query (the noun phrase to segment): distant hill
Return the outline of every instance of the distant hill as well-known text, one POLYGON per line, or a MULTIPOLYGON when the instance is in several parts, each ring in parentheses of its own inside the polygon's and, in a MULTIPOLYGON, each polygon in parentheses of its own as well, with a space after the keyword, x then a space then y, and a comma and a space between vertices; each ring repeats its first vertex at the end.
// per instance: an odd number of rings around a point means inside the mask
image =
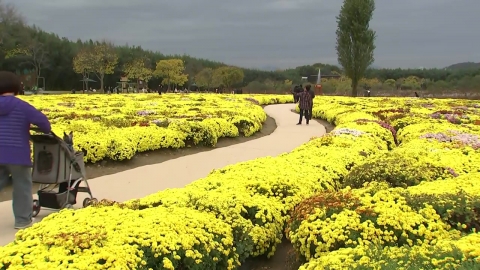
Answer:
POLYGON ((446 69, 451 70, 468 69, 473 69, 480 68, 480 63, 468 62, 462 62, 464 63, 459 63, 451 65, 445 68, 446 69))
POLYGON ((279 69, 278 67, 269 65, 268 65, 261 67, 257 70, 268 71, 275 71, 279 69))

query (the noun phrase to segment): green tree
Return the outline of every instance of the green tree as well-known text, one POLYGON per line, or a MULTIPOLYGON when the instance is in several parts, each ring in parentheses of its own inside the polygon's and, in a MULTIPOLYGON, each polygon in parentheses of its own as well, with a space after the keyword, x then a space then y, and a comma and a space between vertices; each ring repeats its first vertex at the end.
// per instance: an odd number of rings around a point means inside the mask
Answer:
MULTIPOLYGON (((8 1, 0 0, 0 69, 21 72, 26 88, 35 85, 35 72, 32 64, 27 63, 33 59, 24 53, 5 59, 6 53, 15 49, 22 50, 30 46, 32 38, 42 44, 41 49, 48 58, 48 65, 41 65, 40 71, 42 76, 46 78, 46 88, 53 90, 64 90, 81 86, 78 76, 72 67, 74 58, 81 49, 89 46, 93 47, 97 42, 90 40, 79 40, 72 41, 52 33, 48 33, 37 27, 25 24, 21 14, 15 10, 15 1, 8 1)), ((452 89, 456 87, 465 88, 480 89, 480 81, 462 78, 474 78, 480 74, 479 63, 458 63, 450 66, 428 69, 402 69, 398 68, 384 69, 368 68, 364 74, 364 78, 371 79, 375 78, 383 82, 388 79, 398 80, 398 86, 400 90, 404 78, 415 76, 421 79, 428 79, 428 89, 433 91, 445 87, 452 89)), ((184 72, 191 79, 203 69, 208 68, 214 69, 224 66, 226 64, 205 59, 200 59, 185 55, 165 55, 159 52, 145 50, 138 46, 121 45, 113 48, 118 55, 118 64, 123 67, 128 63, 138 58, 145 57, 150 60, 147 66, 154 69, 157 62, 163 60, 179 58, 184 61, 185 68, 184 72)), ((316 75, 320 67, 322 75, 332 75, 343 72, 340 67, 319 63, 278 71, 265 71, 241 68, 244 74, 242 85, 246 85, 254 81, 263 82, 267 79, 278 81, 291 80, 295 84, 300 82, 300 78, 304 75, 316 75)), ((105 85, 114 85, 123 74, 122 68, 115 68, 114 73, 105 75, 105 85)), ((337 87, 336 78, 323 83, 324 92, 333 92, 337 87)), ((160 85, 163 78, 154 77, 150 80, 149 85, 160 85)), ((341 88, 350 92, 351 86, 341 88)), ((33 46, 36 51, 40 47, 33 46)))
POLYGON ((263 83, 256 81, 251 81, 246 87, 245 85, 245 90, 246 90, 252 93, 263 93, 268 90, 268 87, 263 83))
POLYGON ((24 19, 21 15, 17 10, 14 5, 10 4, 6 4, 3 0, 0 0, 0 48, 3 50, 0 50, 2 54, 7 50, 14 46, 14 44, 18 35, 21 30, 25 28, 24 23, 24 19))
POLYGON ((402 84, 401 87, 402 90, 419 90, 421 85, 421 79, 415 76, 410 76, 404 79, 402 84))
POLYGON ((185 55, 181 57, 184 62, 185 68, 184 73, 188 76, 188 80, 187 82, 190 87, 195 81, 195 78, 196 74, 200 73, 204 68, 199 62, 191 59, 191 57, 185 55))
POLYGON ((282 90, 283 89, 288 88, 292 85, 286 86, 285 82, 287 81, 291 82, 290 80, 278 81, 279 80, 266 79, 264 82, 264 83, 268 88, 268 90, 272 90, 275 92, 281 92, 282 90))
POLYGON ((385 80, 383 84, 391 90, 395 89, 396 85, 396 81, 393 79, 389 79, 385 80))
POLYGON ((181 85, 185 84, 188 80, 188 75, 184 73, 185 69, 183 59, 169 59, 167 60, 161 60, 157 62, 156 68, 153 75, 163 78, 162 83, 167 85, 169 91, 172 84, 181 85))
POLYGON ((213 80, 217 85, 221 85, 227 89, 230 90, 233 85, 243 82, 244 76, 245 76, 243 70, 239 68, 230 66, 226 66, 215 69, 213 73, 213 80))
POLYGON ((89 58, 91 61, 92 72, 95 74, 100 81, 100 90, 104 92, 104 79, 106 74, 113 74, 118 63, 118 56, 115 49, 112 44, 108 43, 106 41, 95 44, 90 52, 92 53, 89 58))
POLYGON ((140 80, 143 80, 148 86, 148 81, 152 78, 153 74, 153 70, 149 68, 146 64, 148 60, 144 58, 140 58, 132 60, 124 65, 123 70, 127 78, 136 80, 137 84, 137 92, 139 88, 139 84, 140 80))
POLYGON ((374 43, 376 36, 375 32, 369 28, 369 24, 372 18, 375 7, 374 0, 344 0, 340 13, 337 17, 337 29, 336 33, 337 37, 336 49, 337 51, 338 61, 343 68, 345 73, 351 80, 352 96, 357 96, 357 91, 358 83, 364 76, 366 70, 374 61, 374 51, 375 47, 374 43))
POLYGON ((203 68, 195 77, 195 82, 197 85, 197 86, 206 88, 208 90, 212 86, 213 82, 213 69, 211 68, 203 68))
POLYGON ((87 89, 88 91, 88 84, 90 77, 90 75, 93 71, 93 63, 92 56, 91 47, 85 47, 81 49, 80 49, 77 54, 73 59, 73 69, 75 73, 80 74, 82 75, 83 87, 83 89, 87 89))
POLYGON ((265 89, 265 94, 267 91, 268 90, 275 90, 276 82, 274 80, 270 79, 266 79, 263 84, 265 85, 267 89, 265 89))
POLYGON ((440 81, 436 81, 433 85, 433 88, 436 90, 450 90, 452 89, 452 85, 447 82, 443 80, 438 80, 440 81))
POLYGON ((284 80, 284 84, 286 88, 290 88, 292 86, 293 82, 292 81, 287 79, 288 80, 284 80))
POLYGON ((42 76, 42 71, 48 64, 49 59, 48 52, 43 43, 36 37, 27 37, 29 36, 23 38, 21 42, 16 47, 11 49, 7 51, 5 58, 7 59, 12 58, 16 58, 20 59, 22 64, 25 64, 31 67, 35 70, 35 74, 37 79, 42 76))

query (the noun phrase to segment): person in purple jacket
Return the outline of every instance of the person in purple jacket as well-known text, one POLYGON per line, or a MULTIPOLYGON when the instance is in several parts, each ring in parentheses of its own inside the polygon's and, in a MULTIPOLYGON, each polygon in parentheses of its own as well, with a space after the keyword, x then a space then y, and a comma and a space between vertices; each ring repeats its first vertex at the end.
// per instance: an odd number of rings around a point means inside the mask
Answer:
POLYGON ((29 141, 31 123, 39 127, 44 133, 51 133, 51 124, 45 115, 28 103, 16 97, 21 90, 21 82, 18 76, 13 73, 4 71, 0 71, 0 190, 8 184, 11 176, 13 187, 13 201, 12 206, 15 219, 15 229, 22 229, 31 226, 33 222, 32 215, 33 205, 31 169, 32 165, 31 156, 31 151, 29 141))

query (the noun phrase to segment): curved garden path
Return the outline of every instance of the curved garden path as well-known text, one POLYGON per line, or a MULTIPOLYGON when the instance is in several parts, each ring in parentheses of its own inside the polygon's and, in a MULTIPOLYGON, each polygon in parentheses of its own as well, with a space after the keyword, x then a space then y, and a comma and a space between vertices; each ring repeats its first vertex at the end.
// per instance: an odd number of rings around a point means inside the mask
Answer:
MULTIPOLYGON (((276 121, 277 129, 270 135, 246 142, 178 158, 157 164, 145 166, 114 174, 88 180, 94 196, 99 199, 105 198, 117 201, 123 201, 136 198, 140 198, 164 189, 182 187, 197 179, 207 176, 210 171, 232 164, 266 156, 275 156, 290 151, 308 141, 311 137, 325 135, 325 127, 315 121, 311 121, 309 126, 297 126, 298 115, 290 111, 296 105, 290 104, 265 106, 265 112, 276 121)), ((13 215, 10 201, 0 202, 0 247, 12 241, 16 232, 13 228, 13 215)), ((43 209, 37 217, 36 222, 53 211, 43 209)), ((85 196, 80 192, 77 199, 77 207, 80 207, 85 196)))

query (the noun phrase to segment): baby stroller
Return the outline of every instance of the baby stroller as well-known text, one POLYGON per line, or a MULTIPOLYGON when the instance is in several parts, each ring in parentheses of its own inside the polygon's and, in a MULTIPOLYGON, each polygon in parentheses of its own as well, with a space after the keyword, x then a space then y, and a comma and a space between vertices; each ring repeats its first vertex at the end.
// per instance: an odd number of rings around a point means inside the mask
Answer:
MULTIPOLYGON (((34 183, 40 184, 37 194, 39 200, 33 200, 33 217, 38 215, 42 207, 56 210, 73 208, 76 203, 77 192, 83 192, 88 193, 89 197, 84 199, 83 204, 84 208, 97 201, 92 194, 86 178, 83 152, 77 152, 63 140, 52 133, 53 134, 47 134, 31 135, 30 138, 33 143, 33 152, 34 156, 33 160, 32 181, 34 183), (85 187, 80 187, 81 182, 85 182, 85 187)), ((32 128, 34 132, 40 129, 32 128)))

